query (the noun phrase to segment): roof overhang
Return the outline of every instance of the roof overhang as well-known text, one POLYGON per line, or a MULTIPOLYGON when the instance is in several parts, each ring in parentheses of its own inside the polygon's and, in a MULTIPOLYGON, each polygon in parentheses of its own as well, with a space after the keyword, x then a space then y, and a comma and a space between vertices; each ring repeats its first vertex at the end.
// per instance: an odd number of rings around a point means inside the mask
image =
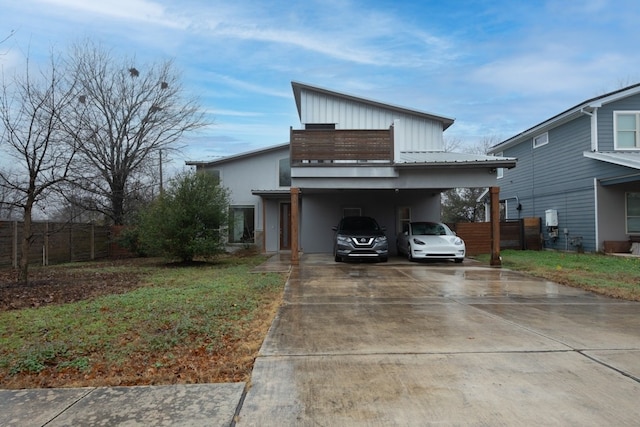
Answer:
POLYGON ((226 163, 228 162, 250 157, 261 154, 265 154, 271 152, 289 148, 290 144, 288 142, 281 144, 267 147, 232 155, 221 157, 217 159, 206 161, 187 161, 184 163, 188 166, 204 167, 208 167, 226 163))
POLYGON ((640 152, 635 151, 633 152, 584 152, 582 156, 589 158, 621 166, 623 166, 635 169, 640 170, 640 152))
POLYGON ((288 197, 290 197, 290 189, 282 190, 251 190, 252 195, 259 196, 268 199, 278 199, 288 197))
POLYGON ((394 164, 395 169, 404 168, 445 168, 449 169, 464 168, 503 168, 510 169, 515 167, 517 162, 517 158, 482 155, 478 155, 463 153, 441 152, 424 152, 408 151, 406 152, 401 152, 398 160, 394 164))

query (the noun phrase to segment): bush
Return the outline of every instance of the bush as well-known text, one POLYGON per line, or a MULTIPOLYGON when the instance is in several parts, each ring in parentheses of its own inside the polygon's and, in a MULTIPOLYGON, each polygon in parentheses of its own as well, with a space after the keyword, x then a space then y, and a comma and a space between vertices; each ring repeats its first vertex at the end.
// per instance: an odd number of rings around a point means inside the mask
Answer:
POLYGON ((141 248, 148 254, 175 257, 185 262, 192 261, 195 257, 216 255, 224 250, 224 244, 220 234, 222 228, 227 226, 228 217, 229 194, 227 189, 220 186, 218 179, 208 173, 196 172, 180 174, 169 182, 168 189, 141 214, 137 231, 141 248))

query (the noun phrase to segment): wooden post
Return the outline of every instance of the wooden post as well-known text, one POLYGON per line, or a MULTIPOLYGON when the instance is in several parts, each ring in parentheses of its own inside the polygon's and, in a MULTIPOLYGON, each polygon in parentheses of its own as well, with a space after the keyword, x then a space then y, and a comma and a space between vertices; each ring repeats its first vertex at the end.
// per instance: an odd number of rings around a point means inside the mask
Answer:
POLYGON ((500 221, 499 198, 499 187, 490 187, 491 221, 491 253, 490 266, 501 266, 500 245, 500 221))
POLYGON ((290 223, 291 231, 291 265, 299 265, 299 197, 300 189, 296 187, 291 187, 290 191, 291 197, 291 219, 290 223))

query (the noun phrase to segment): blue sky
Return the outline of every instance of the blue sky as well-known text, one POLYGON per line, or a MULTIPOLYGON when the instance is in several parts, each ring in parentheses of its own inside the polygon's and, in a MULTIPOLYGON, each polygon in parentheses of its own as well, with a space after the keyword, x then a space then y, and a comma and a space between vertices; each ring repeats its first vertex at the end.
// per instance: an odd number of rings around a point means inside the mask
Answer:
POLYGON ((45 63, 51 49, 65 51, 73 43, 89 38, 113 50, 114 55, 135 56, 140 64, 173 58, 187 89, 197 96, 214 124, 181 142, 186 146, 174 161, 183 165, 185 160, 204 160, 288 142, 289 126, 300 127, 291 88, 292 80, 383 102, 454 118, 456 123, 445 132, 445 138, 470 146, 485 138, 506 139, 582 101, 640 81, 640 3, 635 0, 422 1, 382 0, 377 1, 331 0, 282 1, 152 0, 0 0, 0 38, 14 30, 15 34, 0 46, 0 65, 6 73, 19 68, 28 52, 32 62, 45 63))

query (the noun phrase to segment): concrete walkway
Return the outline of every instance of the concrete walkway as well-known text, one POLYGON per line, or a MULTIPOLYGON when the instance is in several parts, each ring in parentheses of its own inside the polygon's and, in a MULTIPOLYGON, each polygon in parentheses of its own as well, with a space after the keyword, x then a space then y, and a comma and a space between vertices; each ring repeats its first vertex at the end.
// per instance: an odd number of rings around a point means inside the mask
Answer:
MULTIPOLYGON (((560 425, 564 426, 639 425, 640 414, 640 303, 613 300, 501 269, 490 268, 468 261, 461 266, 453 263, 411 263, 398 259, 383 264, 335 263, 330 255, 306 255, 291 270, 285 293, 285 300, 261 349, 246 396, 244 383, 169 386, 26 390, 0 390, 0 426, 164 425, 205 426, 289 426, 560 425)), ((288 260, 275 258, 260 268, 264 271, 289 270, 288 260)))

